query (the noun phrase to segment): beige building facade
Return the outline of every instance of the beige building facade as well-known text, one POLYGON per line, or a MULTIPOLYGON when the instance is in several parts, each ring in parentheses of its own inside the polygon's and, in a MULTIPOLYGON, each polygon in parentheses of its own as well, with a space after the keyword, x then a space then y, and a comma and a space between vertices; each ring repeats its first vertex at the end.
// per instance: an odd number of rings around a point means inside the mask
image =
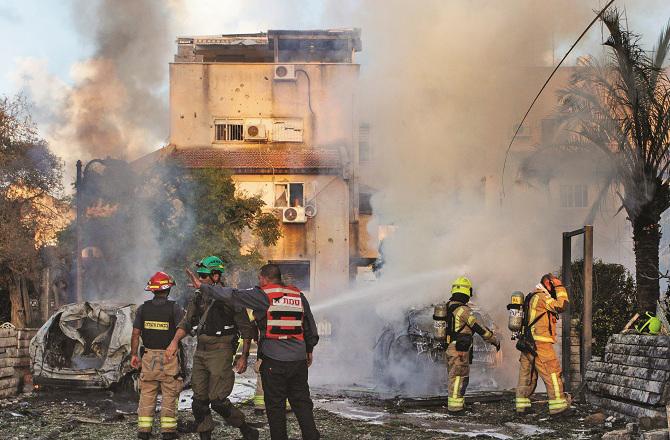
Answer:
POLYGON ((178 38, 175 61, 170 66, 170 153, 189 168, 222 168, 231 170, 238 192, 250 195, 260 195, 269 209, 281 219, 283 236, 275 247, 264 248, 249 237, 244 246, 257 246, 268 261, 279 263, 290 282, 294 283, 314 297, 327 296, 347 288, 358 264, 365 263, 360 251, 359 123, 356 108, 356 92, 360 66, 355 63, 355 53, 361 50, 360 29, 310 31, 270 31, 266 33, 187 37, 178 38))

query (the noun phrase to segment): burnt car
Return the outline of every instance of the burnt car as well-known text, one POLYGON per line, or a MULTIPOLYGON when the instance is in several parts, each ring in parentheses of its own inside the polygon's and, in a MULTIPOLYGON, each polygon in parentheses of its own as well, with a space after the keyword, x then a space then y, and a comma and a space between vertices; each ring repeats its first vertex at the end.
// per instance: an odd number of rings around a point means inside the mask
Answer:
MULTIPOLYGON (((433 394, 437 391, 444 392, 447 386, 446 354, 447 342, 435 337, 434 333, 433 306, 426 306, 407 311, 402 322, 388 323, 382 331, 374 346, 373 361, 374 377, 379 387, 400 391, 407 391, 420 394, 425 393, 433 394)), ((482 389, 497 388, 493 372, 502 362, 502 352, 484 341, 479 335, 475 334, 473 340, 473 346, 470 382, 470 389, 482 389)), ((471 303, 470 305, 479 321, 495 332, 499 329, 490 317, 484 313, 475 305, 471 303)))
MULTIPOLYGON (((83 388, 100 388, 119 387, 125 390, 137 390, 138 371, 130 366, 131 355, 130 350, 132 331, 137 305, 129 304, 83 302, 63 306, 41 327, 30 343, 31 368, 34 384, 83 388)), ((185 338, 186 360, 192 359, 191 338, 185 338)), ((190 377, 190 367, 187 363, 186 380, 190 377)))

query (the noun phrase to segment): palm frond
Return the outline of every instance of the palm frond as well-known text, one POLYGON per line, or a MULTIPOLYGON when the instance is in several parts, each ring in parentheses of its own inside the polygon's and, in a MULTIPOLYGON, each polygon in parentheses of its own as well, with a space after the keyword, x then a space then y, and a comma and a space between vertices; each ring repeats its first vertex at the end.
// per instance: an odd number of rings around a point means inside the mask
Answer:
POLYGON ((653 50, 653 67, 659 71, 662 69, 669 52, 670 52, 670 19, 660 34, 656 45, 653 50))

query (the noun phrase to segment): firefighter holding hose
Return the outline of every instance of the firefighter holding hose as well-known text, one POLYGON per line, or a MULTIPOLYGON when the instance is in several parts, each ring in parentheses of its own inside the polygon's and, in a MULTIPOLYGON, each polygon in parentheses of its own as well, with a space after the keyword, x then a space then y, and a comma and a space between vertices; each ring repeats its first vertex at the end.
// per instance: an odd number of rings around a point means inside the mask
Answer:
POLYGON ((448 413, 459 414, 464 410, 464 397, 469 381, 469 373, 472 356, 473 333, 479 334, 485 341, 495 346, 498 351, 501 343, 491 330, 480 324, 468 303, 473 293, 472 281, 465 277, 459 277, 452 284, 451 297, 447 305, 446 321, 447 333, 447 346, 448 388, 448 413))
POLYGON ((556 340, 556 324, 558 316, 565 308, 569 300, 567 291, 560 280, 552 274, 546 274, 541 279, 535 290, 527 295, 523 302, 521 327, 518 334, 517 349, 521 351, 519 377, 518 385, 516 391, 516 410, 518 414, 524 414, 531 406, 530 397, 535 390, 539 373, 546 386, 548 399, 549 414, 553 415, 564 414, 570 407, 570 400, 564 391, 561 366, 553 347, 556 340))
POLYGON ((137 310, 133 325, 131 341, 131 366, 138 369, 141 363, 140 384, 140 397, 138 411, 138 438, 148 440, 151 436, 156 402, 158 393, 162 394, 160 425, 163 439, 177 439, 177 401, 183 385, 179 362, 177 356, 168 357, 165 351, 175 335, 178 323, 184 315, 184 311, 176 302, 168 300, 169 292, 176 282, 165 272, 158 272, 150 278, 145 290, 153 292, 154 298, 141 305, 137 310), (142 339, 144 351, 140 361, 138 350, 140 336, 142 339))

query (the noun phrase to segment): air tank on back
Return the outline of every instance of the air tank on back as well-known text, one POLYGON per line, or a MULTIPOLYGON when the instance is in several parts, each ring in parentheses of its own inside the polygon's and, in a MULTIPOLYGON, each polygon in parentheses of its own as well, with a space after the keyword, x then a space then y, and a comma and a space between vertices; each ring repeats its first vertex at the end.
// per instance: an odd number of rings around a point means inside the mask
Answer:
POLYGON ((434 331, 434 335, 435 339, 442 341, 446 340, 446 333, 447 327, 446 323, 447 315, 447 303, 439 303, 434 306, 433 323, 434 331))
POLYGON ((509 312, 508 325, 509 330, 513 332, 517 332, 521 331, 523 324, 523 310, 524 294, 519 291, 514 291, 511 296, 511 301, 507 308, 509 312))

